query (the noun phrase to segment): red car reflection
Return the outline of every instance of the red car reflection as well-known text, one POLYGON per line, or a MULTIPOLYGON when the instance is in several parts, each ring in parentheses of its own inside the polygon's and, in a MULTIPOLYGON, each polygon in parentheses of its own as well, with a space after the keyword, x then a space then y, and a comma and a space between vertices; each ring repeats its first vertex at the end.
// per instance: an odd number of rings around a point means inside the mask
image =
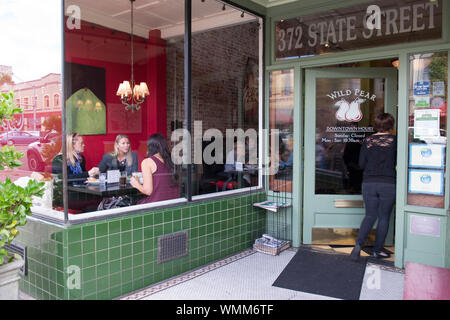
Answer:
POLYGON ((40 139, 39 136, 31 134, 31 133, 24 131, 9 131, 11 132, 7 132, 0 134, 0 144, 3 145, 27 145, 40 139))
POLYGON ((61 133, 55 131, 51 131, 38 141, 33 143, 29 144, 26 152, 29 170, 34 171, 46 171, 46 167, 50 165, 49 172, 51 171, 51 163, 53 159, 61 150, 62 144, 62 140, 61 133))

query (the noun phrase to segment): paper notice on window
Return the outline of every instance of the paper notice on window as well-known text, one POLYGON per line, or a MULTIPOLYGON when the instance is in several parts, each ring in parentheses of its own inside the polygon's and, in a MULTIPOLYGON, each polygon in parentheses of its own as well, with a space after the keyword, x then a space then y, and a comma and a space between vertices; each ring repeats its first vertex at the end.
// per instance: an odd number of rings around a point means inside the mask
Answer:
POLYGON ((445 82, 443 81, 436 81, 438 82, 433 82, 433 95, 436 96, 445 96, 445 82))
POLYGON ((409 169, 408 193, 428 194, 442 196, 444 188, 444 175, 442 170, 429 170, 409 169))
POLYGON ((415 143, 410 144, 409 161, 409 167, 425 168, 429 168, 444 169, 445 163, 445 144, 431 144, 415 143))
POLYGON ((428 96, 416 96, 414 97, 415 103, 415 107, 430 107, 430 97, 428 96))
POLYGON ((420 109, 414 111, 414 138, 417 139, 426 138, 439 137, 440 121, 440 109, 420 109))

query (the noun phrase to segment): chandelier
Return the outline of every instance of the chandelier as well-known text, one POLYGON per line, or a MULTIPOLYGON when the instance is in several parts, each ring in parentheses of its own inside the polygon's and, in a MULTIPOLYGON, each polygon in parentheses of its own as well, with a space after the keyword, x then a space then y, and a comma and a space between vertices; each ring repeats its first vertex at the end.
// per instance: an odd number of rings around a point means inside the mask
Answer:
POLYGON ((136 84, 134 78, 134 72, 133 68, 134 62, 133 37, 133 2, 136 0, 130 0, 131 6, 131 81, 124 81, 120 84, 117 92, 117 96, 120 96, 121 101, 125 106, 125 110, 132 110, 132 112, 140 109, 140 105, 145 101, 146 97, 149 93, 148 87, 145 82, 141 82, 140 84, 136 84))

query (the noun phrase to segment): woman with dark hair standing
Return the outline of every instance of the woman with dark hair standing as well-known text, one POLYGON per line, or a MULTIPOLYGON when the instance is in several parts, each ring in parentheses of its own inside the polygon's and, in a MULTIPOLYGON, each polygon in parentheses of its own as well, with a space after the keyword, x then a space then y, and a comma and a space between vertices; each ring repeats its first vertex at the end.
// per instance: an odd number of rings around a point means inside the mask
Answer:
POLYGON ((143 185, 134 177, 131 179, 130 184, 139 191, 148 196, 138 202, 138 204, 141 204, 178 198, 180 194, 178 183, 178 178, 166 140, 162 134, 157 133, 150 136, 147 142, 148 152, 147 158, 143 160, 141 164, 143 179, 143 185))
POLYGON ((361 224, 356 244, 350 255, 351 259, 356 260, 359 258, 361 249, 363 248, 369 233, 378 218, 378 225, 376 231, 376 236, 373 254, 374 258, 387 258, 391 254, 383 247, 389 226, 390 215, 394 206, 396 197, 396 172, 397 142, 396 137, 392 134, 395 121, 393 115, 386 113, 381 113, 375 118, 374 129, 378 132, 365 139, 360 151, 359 162, 359 166, 363 171, 363 175, 362 192, 366 211, 365 216, 361 224))

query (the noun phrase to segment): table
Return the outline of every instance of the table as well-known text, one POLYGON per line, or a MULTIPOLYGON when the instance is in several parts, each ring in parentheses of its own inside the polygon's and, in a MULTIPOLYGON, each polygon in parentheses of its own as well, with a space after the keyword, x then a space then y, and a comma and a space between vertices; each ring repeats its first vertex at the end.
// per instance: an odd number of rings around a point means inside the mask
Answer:
POLYGON ((101 186, 96 184, 76 185, 72 186, 68 186, 68 190, 103 197, 115 196, 126 195, 137 194, 140 192, 128 183, 125 187, 115 182, 115 184, 106 184, 106 186, 101 186))
POLYGON ((250 185, 252 186, 256 184, 257 186, 258 172, 258 168, 252 165, 247 165, 243 164, 243 170, 230 170, 226 172, 225 173, 229 176, 227 181, 233 181, 233 180, 238 182, 238 188, 242 188, 244 184, 243 183, 243 179, 244 175, 248 175, 250 178, 250 185))

